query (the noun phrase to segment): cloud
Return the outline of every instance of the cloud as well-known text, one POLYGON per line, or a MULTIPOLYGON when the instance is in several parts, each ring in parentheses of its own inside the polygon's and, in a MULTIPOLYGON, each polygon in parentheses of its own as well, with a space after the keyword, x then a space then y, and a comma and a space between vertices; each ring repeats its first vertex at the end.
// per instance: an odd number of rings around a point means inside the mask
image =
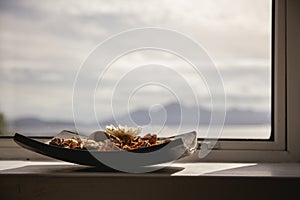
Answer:
MULTIPOLYGON (((10 116, 16 117, 20 115, 34 115, 55 118, 58 112, 60 118, 72 118, 71 104, 73 84, 79 67, 94 47, 102 41, 112 35, 128 29, 149 26, 166 28, 181 32, 191 37, 205 48, 216 64, 223 78, 226 91, 228 95, 228 107, 244 107, 254 109, 258 107, 258 101, 260 109, 268 107, 270 96, 270 14, 264 10, 270 7, 269 1, 226 1, 222 0, 214 1, 203 1, 195 0, 187 2, 182 0, 173 1, 167 0, 142 1, 130 0, 125 2, 117 0, 105 1, 55 1, 45 0, 41 2, 32 0, 22 1, 12 0, 8 1, 2 0, 0 4, 0 78, 2 96, 0 100, 1 108, 10 116), (17 99, 23 102, 19 106, 17 99)), ((100 88, 103 96, 97 97, 97 108, 105 113, 111 109, 106 104, 112 88, 116 82, 125 73, 138 66, 153 63, 172 67, 186 80, 197 93, 203 104, 209 105, 210 101, 208 92, 204 81, 183 61, 171 55, 161 52, 138 52, 119 60, 108 72, 100 88)), ((160 101, 167 102, 173 99, 162 90, 145 89, 141 90, 134 106, 139 107, 151 104, 154 98, 161 96, 160 101)), ((88 92, 87 88, 95 87, 95 82, 100 76, 96 73, 85 73, 80 97, 83 101, 88 92)), ((166 79, 170 82, 177 82, 178 78, 170 77, 165 73, 154 71, 145 75, 166 79)), ((122 85, 121 93, 136 86, 136 81, 128 81, 122 85)), ((175 88, 184 93, 183 85, 179 82, 175 88)), ((133 74, 138 82, 144 78, 139 74, 133 74)), ((126 101, 121 96, 119 102, 126 101)))

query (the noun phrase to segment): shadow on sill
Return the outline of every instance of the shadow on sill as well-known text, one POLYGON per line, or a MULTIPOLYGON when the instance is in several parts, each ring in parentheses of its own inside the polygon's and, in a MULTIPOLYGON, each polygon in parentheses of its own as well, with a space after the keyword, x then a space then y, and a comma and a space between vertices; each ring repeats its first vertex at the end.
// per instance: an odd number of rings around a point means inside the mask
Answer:
MULTIPOLYGON (((57 174, 62 173, 67 174, 86 173, 107 173, 124 174, 128 174, 130 173, 123 172, 110 168, 101 168, 85 166, 77 165, 28 165, 30 166, 26 166, 10 169, 0 171, 1 174, 57 174)), ((171 175, 177 172, 184 170, 184 168, 182 167, 172 167, 168 166, 152 172, 148 172, 147 174, 156 174, 167 175, 171 175)))

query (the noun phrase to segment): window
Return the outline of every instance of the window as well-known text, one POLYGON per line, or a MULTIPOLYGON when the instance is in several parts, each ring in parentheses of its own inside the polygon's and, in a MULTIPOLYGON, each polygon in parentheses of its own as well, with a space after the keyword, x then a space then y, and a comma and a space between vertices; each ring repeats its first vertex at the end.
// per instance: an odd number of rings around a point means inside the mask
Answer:
MULTIPOLYGON (((1 1, 0 41, 1 85, 1 125, 5 120, 6 126, 2 125, 0 132, 7 136, 15 131, 33 136, 50 136, 63 129, 75 129, 73 120, 72 105, 73 85, 78 69, 89 53, 98 43, 111 36, 125 30, 143 27, 159 27, 177 31, 194 39, 205 48, 222 76, 227 97, 227 117, 221 139, 214 148, 237 152, 241 150, 263 150, 267 152, 271 150, 286 151, 286 107, 285 30, 285 1, 248 1, 190 1, 154 1, 145 7, 145 1, 132 1, 106 1, 87 4, 77 0, 70 4, 65 1, 47 3, 10 1, 1 1)), ((144 85, 140 88, 132 82, 128 81, 115 89, 117 96, 113 104, 114 114, 119 121, 129 125, 144 125, 150 122, 157 126, 148 126, 148 131, 173 132, 172 121, 176 124, 178 103, 167 87, 161 87, 157 84, 144 85), (160 129, 166 113, 175 118, 165 121, 171 123, 160 129), (127 88, 133 88, 132 93, 123 100, 122 97, 127 88), (136 124, 130 124, 130 116, 136 124)), ((109 98, 104 98, 112 96, 112 87, 128 69, 132 70, 134 67, 154 63, 166 66, 172 66, 195 89, 200 101, 200 119, 199 138, 203 137, 209 123, 211 103, 209 93, 204 80, 195 77, 187 63, 172 54, 150 50, 145 50, 132 53, 120 58, 113 63, 102 87, 95 95, 95 110, 101 125, 113 122, 109 98)), ((80 124, 87 133, 98 128, 96 124, 90 124, 90 117, 83 107, 77 106, 81 109, 80 124)), ((160 76, 167 77, 169 82, 177 82, 170 76, 164 76, 171 71, 151 74, 151 70, 146 72, 148 76, 160 76)), ((194 110, 195 105, 187 100, 181 103, 181 109, 194 110)), ((86 77, 85 85, 89 88, 90 80, 95 78, 91 72, 86 77)), ((221 151, 215 151, 211 155, 217 157, 221 151)), ((186 92, 177 84, 177 91, 186 92)), ((132 75, 137 78, 144 78, 136 74, 132 75)), ((87 94, 82 89, 82 98, 87 94)), ((190 126, 185 124, 187 131, 190 126)), ((227 156, 219 158, 227 159, 227 156)))
MULTIPOLYGON (((188 3, 181 0, 174 1, 160 1, 149 3, 138 1, 118 2, 96 2, 87 5, 81 1, 77 1, 67 6, 67 2, 52 2, 51 6, 36 2, 3 1, 1 8, 1 52, 2 90, 1 105, 2 115, 7 119, 9 132, 19 132, 34 136, 52 135, 63 129, 73 129, 72 100, 72 87, 78 67, 94 46, 114 34, 129 29, 153 26, 174 30, 190 36, 205 48, 215 63, 222 77, 227 97, 226 120, 221 138, 250 139, 269 139, 271 132, 271 12, 271 0, 259 1, 192 1, 188 3)), ((210 122, 211 97, 209 89, 201 79, 185 61, 167 52, 151 50, 143 50, 125 56, 113 63, 103 81, 103 85, 96 94, 96 110, 100 123, 113 123, 112 108, 116 119, 122 124, 146 126, 152 120, 148 130, 172 133, 177 131, 181 113, 199 110, 200 118, 199 137, 204 137, 210 122), (183 76, 190 86, 187 90, 183 89, 182 80, 176 76, 167 76, 170 70, 160 68, 160 72, 144 69, 143 73, 154 79, 159 75, 166 80, 165 84, 176 82, 171 89, 175 95, 158 85, 149 84, 138 89, 130 99, 128 108, 127 103, 129 96, 123 96, 128 91, 132 92, 135 86, 139 87, 137 81, 125 79, 115 90, 111 90, 122 76, 130 74, 134 69, 150 63, 159 64, 170 68, 183 76), (113 91, 121 93, 111 108, 109 97, 113 96, 113 91), (190 93, 189 89, 194 89, 200 105, 197 106, 190 93), (178 102, 176 97, 182 94, 184 97, 178 102), (163 105, 166 113, 165 120, 163 116, 163 105), (150 108, 150 117, 147 115, 150 108), (129 118, 128 109, 132 119, 129 118)), ((80 112, 79 124, 86 127, 87 132, 97 128, 97 124, 90 124, 88 114, 83 107, 80 112)), ((187 114, 180 131, 198 128, 191 123, 196 116, 187 114)), ((89 88, 88 81, 94 78, 92 73, 84 80, 89 88)), ((143 74, 139 75, 135 74, 135 79, 144 78, 143 74)), ((81 95, 90 95, 83 90, 81 95)))

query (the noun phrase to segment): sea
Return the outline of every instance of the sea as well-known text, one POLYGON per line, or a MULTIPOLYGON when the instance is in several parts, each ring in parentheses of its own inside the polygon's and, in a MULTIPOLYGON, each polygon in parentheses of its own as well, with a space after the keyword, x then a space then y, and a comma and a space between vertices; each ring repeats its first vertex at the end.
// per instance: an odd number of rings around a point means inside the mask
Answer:
MULTIPOLYGON (((162 126, 164 127, 156 126, 144 126, 142 130, 141 135, 149 133, 154 133, 161 137, 166 137, 184 133, 192 131, 196 131, 199 138, 204 138, 227 139, 269 139, 271 135, 271 124, 256 124, 254 125, 226 125, 222 127, 220 126, 217 127, 207 126, 192 127, 187 125, 183 126, 162 126)), ((103 127, 88 125, 75 127, 71 127, 60 125, 55 126, 29 126, 9 127, 9 135, 14 135, 14 133, 19 133, 28 136, 50 137, 54 136, 63 130, 68 130, 80 133, 82 135, 88 135, 95 131, 102 130, 105 128, 103 127)))

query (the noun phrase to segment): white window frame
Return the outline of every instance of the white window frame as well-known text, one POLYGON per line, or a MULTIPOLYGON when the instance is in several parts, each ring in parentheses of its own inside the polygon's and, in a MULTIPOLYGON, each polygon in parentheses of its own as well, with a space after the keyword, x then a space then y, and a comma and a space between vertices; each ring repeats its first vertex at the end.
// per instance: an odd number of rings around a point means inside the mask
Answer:
POLYGON ((242 149, 249 150, 286 150, 286 139, 285 135, 286 131, 286 91, 286 69, 287 71, 286 61, 286 9, 285 11, 286 6, 285 1, 277 0, 272 2, 275 2, 274 9, 274 22, 272 22, 274 26, 272 31, 274 31, 272 41, 273 45, 272 50, 272 59, 273 75, 272 79, 273 98, 272 107, 273 121, 274 127, 272 127, 274 141, 262 140, 246 140, 237 142, 233 140, 225 141, 219 141, 214 149, 238 150, 242 149))
MULTIPOLYGON (((274 133, 274 141, 260 140, 252 141, 232 140, 224 141, 220 140, 205 158, 200 159, 197 153, 190 157, 183 159, 183 162, 200 162, 204 161, 227 162, 273 162, 300 161, 300 123, 297 123, 297 115, 300 110, 300 89, 298 81, 300 74, 300 60, 298 54, 300 44, 296 45, 299 34, 299 27, 296 19, 300 18, 297 9, 296 11, 298 0, 274 0, 274 28, 273 50, 274 84, 273 105, 274 125, 273 129, 274 133)), ((22 148, 15 144, 12 138, 2 138, 0 141, 0 159, 14 159, 49 160, 50 158, 31 152, 22 148)))
POLYGON ((200 159, 195 155, 191 158, 184 159, 187 161, 215 161, 238 162, 300 162, 300 125, 298 116, 300 109, 300 88, 299 79, 300 75, 299 42, 300 28, 298 23, 299 15, 300 2, 293 0, 274 0, 274 37, 273 42, 274 58, 273 63, 274 71, 273 75, 274 83, 273 105, 274 125, 273 129, 274 133, 274 141, 218 141, 216 145, 207 157, 200 159))

